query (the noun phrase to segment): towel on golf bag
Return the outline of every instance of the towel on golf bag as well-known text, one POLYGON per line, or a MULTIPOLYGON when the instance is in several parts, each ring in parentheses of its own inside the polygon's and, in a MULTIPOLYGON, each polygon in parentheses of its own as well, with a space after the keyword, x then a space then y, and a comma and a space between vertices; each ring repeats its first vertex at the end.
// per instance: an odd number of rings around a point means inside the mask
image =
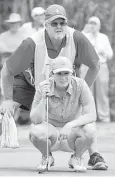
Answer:
POLYGON ((0 112, 0 137, 2 133, 2 122, 3 116, 0 112))
POLYGON ((11 113, 8 109, 4 114, 3 118, 2 119, 2 128, 1 143, 1 147, 4 148, 18 148, 19 146, 17 132, 17 128, 14 120, 12 115, 11 114, 11 113))

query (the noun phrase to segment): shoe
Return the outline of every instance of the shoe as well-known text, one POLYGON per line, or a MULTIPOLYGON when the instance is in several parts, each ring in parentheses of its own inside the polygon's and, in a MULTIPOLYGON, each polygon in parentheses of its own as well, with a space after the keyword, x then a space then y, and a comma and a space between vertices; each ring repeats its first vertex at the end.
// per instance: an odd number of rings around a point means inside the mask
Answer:
POLYGON ((85 172, 87 170, 85 166, 84 165, 83 158, 81 157, 77 157, 73 154, 72 156, 71 154, 71 157, 68 163, 70 168, 75 168, 73 169, 77 172, 85 172))
POLYGON ((37 168, 38 173, 42 173, 46 171, 48 171, 48 167, 54 166, 54 159, 51 153, 48 158, 48 159, 47 161, 47 156, 42 156, 42 160, 38 167, 37 168))
POLYGON ((97 152, 93 153, 90 157, 90 158, 88 162, 88 168, 86 169, 97 170, 107 170, 108 168, 108 166, 101 155, 98 153, 97 152))

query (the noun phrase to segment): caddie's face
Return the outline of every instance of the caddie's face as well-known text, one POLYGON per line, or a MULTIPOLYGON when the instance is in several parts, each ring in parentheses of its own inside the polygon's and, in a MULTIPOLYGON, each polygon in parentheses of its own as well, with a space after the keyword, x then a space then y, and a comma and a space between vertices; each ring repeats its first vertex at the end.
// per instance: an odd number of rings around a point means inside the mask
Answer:
POLYGON ((67 88, 70 82, 72 77, 72 73, 71 73, 67 71, 63 71, 53 74, 54 79, 56 84, 56 87, 62 89, 60 88, 64 89, 67 88))
POLYGON ((64 19, 60 18, 56 19, 55 20, 51 22, 47 22, 46 25, 46 29, 50 37, 56 39, 63 39, 65 37, 67 30, 67 23, 64 19))

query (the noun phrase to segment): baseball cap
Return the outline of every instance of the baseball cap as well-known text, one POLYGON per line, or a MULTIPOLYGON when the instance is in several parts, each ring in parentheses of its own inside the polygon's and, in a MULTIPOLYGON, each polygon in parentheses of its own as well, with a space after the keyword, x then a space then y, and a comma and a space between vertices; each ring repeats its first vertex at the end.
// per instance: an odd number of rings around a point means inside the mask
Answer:
POLYGON ((71 62, 70 59, 67 58, 62 56, 60 56, 55 59, 53 61, 51 65, 51 71, 53 71, 53 73, 57 73, 63 71, 67 71, 73 73, 73 67, 71 62))
POLYGON ((65 8, 64 10, 64 6, 63 8, 62 6, 57 4, 52 4, 54 5, 50 5, 46 10, 45 15, 45 20, 49 22, 50 22, 58 18, 62 18, 66 20, 67 20, 65 8))
POLYGON ((9 19, 7 20, 5 20, 5 22, 10 23, 15 23, 23 21, 22 20, 20 14, 16 13, 12 13, 9 15, 9 19))
POLYGON ((37 15, 41 15, 45 13, 45 10, 41 7, 36 7, 32 9, 31 13, 31 17, 33 17, 37 15))

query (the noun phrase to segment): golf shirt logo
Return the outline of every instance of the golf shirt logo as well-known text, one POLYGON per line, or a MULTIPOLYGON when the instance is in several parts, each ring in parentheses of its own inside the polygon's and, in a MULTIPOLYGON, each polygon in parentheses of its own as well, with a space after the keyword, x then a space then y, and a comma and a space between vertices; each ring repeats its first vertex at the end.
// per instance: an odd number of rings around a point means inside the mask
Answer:
POLYGON ((56 12, 59 13, 59 10, 57 8, 56 12))

